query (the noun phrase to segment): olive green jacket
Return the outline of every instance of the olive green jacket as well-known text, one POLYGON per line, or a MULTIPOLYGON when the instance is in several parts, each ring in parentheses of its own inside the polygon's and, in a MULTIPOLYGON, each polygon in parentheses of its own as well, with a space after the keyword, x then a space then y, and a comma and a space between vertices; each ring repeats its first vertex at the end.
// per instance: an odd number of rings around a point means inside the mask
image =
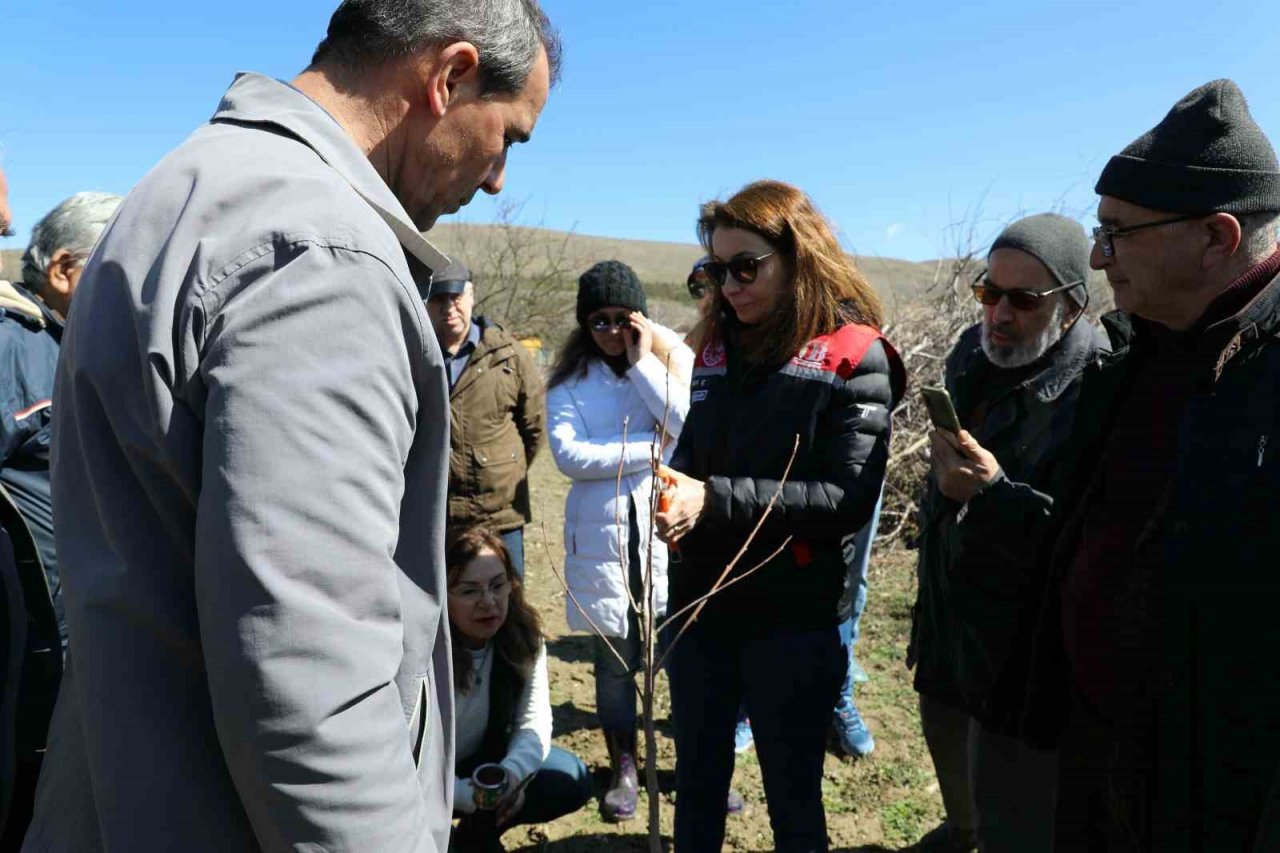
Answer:
POLYGON ((524 526, 531 520, 528 469, 543 441, 545 429, 545 391, 539 369, 524 346, 500 326, 481 317, 475 320, 482 330, 481 340, 450 394, 451 426, 450 470, 448 494, 448 519, 451 526, 483 525, 502 533, 524 526))

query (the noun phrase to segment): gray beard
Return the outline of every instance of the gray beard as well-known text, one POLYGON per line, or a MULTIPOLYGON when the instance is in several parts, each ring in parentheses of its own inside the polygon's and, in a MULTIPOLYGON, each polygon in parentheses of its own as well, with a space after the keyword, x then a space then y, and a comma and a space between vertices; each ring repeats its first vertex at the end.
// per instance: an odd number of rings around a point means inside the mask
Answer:
POLYGON ((1060 340, 1064 332, 1062 321, 1065 315, 1065 306, 1060 302, 1055 308, 1048 324, 1034 337, 1010 346, 997 346, 991 342, 989 328, 984 320, 981 327, 981 346, 984 353, 995 366, 1002 368, 1018 368, 1031 364, 1039 359, 1060 340))

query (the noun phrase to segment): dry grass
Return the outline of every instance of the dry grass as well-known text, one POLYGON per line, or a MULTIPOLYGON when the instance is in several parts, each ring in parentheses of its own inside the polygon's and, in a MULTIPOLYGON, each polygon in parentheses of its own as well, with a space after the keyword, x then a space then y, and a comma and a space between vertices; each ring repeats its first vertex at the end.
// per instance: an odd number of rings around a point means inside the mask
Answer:
MULTIPOLYGON (((871 562, 869 604, 862 623, 859 658, 872 680, 858 688, 857 701, 878 741, 875 753, 855 763, 844 758, 834 746, 828 752, 824 780, 824 796, 833 850, 890 851, 913 841, 941 817, 941 805, 920 729, 915 694, 903 662, 910 626, 910 608, 915 596, 914 553, 899 550, 875 553, 871 562)), ((595 715, 589 636, 567 633, 564 596, 547 563, 554 558, 558 567, 563 557, 561 533, 568 480, 559 474, 545 451, 535 463, 531 477, 538 517, 526 533, 527 577, 530 596, 544 618, 549 633, 551 694, 557 744, 580 755, 594 771, 598 793, 607 777, 607 755, 595 715)), ((504 838, 508 850, 553 850, 568 853, 646 849, 646 816, 644 799, 635 820, 619 826, 603 823, 593 801, 585 810, 545 826, 515 829, 504 838)), ((771 851, 771 835, 758 763, 751 751, 739 759, 734 784, 747 800, 747 812, 728 819, 727 851, 771 851)), ((669 792, 673 781, 674 751, 669 722, 670 700, 662 677, 655 716, 659 735, 660 777, 667 794, 664 798, 663 831, 669 837, 674 805, 669 792)))

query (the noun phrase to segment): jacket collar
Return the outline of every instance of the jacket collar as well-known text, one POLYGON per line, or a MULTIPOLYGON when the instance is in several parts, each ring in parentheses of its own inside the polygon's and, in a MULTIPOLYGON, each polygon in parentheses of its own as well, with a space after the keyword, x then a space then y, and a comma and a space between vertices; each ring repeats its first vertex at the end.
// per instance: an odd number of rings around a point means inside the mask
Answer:
POLYGON ((449 264, 449 259, 437 249, 416 229, 405 210, 367 158, 336 120, 311 98, 286 83, 256 73, 240 72, 225 95, 210 122, 272 127, 291 135, 309 147, 327 164, 341 175, 352 187, 381 217, 396 235, 404 249, 432 270, 438 270, 449 264))
MULTIPOLYGON (((1106 336, 1083 316, 1067 332, 1038 362, 1039 370, 1033 366, 1017 369, 1025 372, 1024 378, 1005 383, 1005 391, 1024 390, 1043 402, 1052 402, 1062 395, 1099 351, 1107 349, 1106 336)), ((972 327, 971 351, 964 368, 957 375, 955 380, 958 384, 973 376, 980 384, 974 389, 979 396, 984 396, 980 387, 992 387, 980 377, 991 378, 991 371, 1003 370, 990 362, 980 345, 981 326, 972 327)))
POLYGON ((0 309, 19 315, 40 328, 55 326, 60 328, 62 324, 52 312, 23 288, 13 283, 0 280, 0 309))

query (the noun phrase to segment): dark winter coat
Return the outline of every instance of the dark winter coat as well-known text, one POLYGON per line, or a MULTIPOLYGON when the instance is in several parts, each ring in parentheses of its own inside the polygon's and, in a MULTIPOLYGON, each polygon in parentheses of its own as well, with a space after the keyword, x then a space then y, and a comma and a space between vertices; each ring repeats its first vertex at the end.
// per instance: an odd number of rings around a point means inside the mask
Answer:
POLYGON ((485 525, 500 533, 521 527, 531 520, 528 468, 543 441, 546 417, 545 394, 540 373, 524 346, 500 326, 477 317, 482 332, 480 341, 450 393, 451 429, 448 515, 450 525, 485 525))
POLYGON ((769 517, 736 568, 738 575, 761 563, 791 536, 791 541, 756 574, 716 595, 699 620, 743 632, 811 629, 837 625, 837 607, 848 572, 840 543, 867 522, 880 492, 888 454, 891 412, 905 392, 905 372, 897 353, 876 329, 852 323, 812 341, 787 363, 769 369, 745 365, 731 326, 726 342, 711 340, 697 352, 691 388, 691 406, 671 466, 709 485, 710 495, 705 517, 680 542, 670 568, 671 610, 676 611, 707 592, 747 539, 774 496, 795 446, 795 461, 769 517))
MULTIPOLYGON (((1209 326, 1202 334, 1203 369, 1185 378, 1195 389, 1177 424, 1177 454, 1167 499, 1152 505, 1148 527, 1161 554, 1160 599, 1152 603, 1150 623, 1157 651, 1150 674, 1155 712, 1151 737, 1156 749, 1152 849, 1165 853, 1280 850, 1280 718, 1272 691, 1280 681, 1280 658, 1275 651, 1276 608, 1280 598, 1280 353, 1280 280, 1278 276, 1237 315, 1209 326)), ((1078 408, 1072 455, 1081 472, 1075 490, 1062 505, 1064 524, 1053 550, 1046 601, 1037 638, 1032 696, 1025 722, 1029 738, 1050 744, 1063 729, 1071 681, 1063 649, 1059 588, 1079 545, 1080 526, 1098 480, 1098 465, 1114 415, 1152 343, 1153 328, 1143 321, 1118 315, 1106 319, 1114 350, 1087 368, 1078 408)))
POLYGON ((1011 695, 993 694, 999 674, 1008 665, 1025 667, 1025 657, 1014 653, 1025 648, 1033 633, 1043 589, 1046 566, 1038 556, 1049 533, 1050 512, 1064 472, 1060 469, 1074 422, 1082 372, 1106 343, 1102 333, 1086 321, 1080 321, 1034 365, 1010 370, 994 367, 981 349, 979 324, 965 331, 946 361, 945 382, 963 426, 999 461, 1002 474, 963 506, 941 494, 931 473, 925 485, 920 514, 921 532, 918 567, 918 591, 907 665, 916 667, 915 690, 965 712, 1000 731, 1021 711, 1023 694, 1016 688, 1011 695))

